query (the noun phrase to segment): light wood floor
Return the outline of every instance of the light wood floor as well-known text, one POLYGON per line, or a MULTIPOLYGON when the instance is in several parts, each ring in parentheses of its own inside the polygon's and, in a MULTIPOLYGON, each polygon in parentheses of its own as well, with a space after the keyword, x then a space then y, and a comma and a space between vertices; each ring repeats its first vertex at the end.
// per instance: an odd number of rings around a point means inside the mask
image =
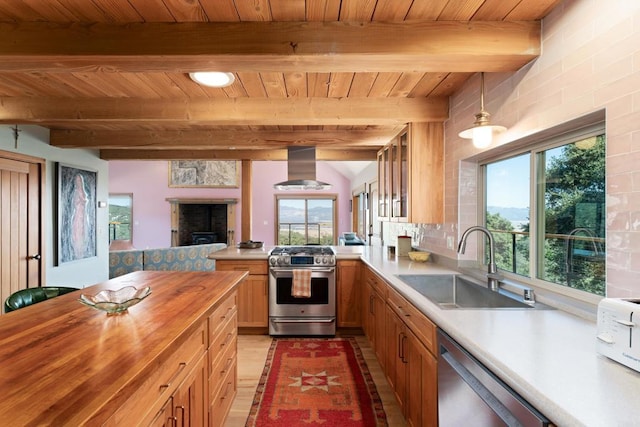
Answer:
MULTIPOLYGON (((238 335, 238 392, 224 427, 244 427, 248 416, 258 383, 263 370, 267 355, 272 340, 270 336, 258 335, 238 335)), ((394 427, 405 427, 406 423, 396 402, 393 393, 386 380, 383 372, 365 336, 355 336, 375 383, 386 413, 389 426, 394 427)))

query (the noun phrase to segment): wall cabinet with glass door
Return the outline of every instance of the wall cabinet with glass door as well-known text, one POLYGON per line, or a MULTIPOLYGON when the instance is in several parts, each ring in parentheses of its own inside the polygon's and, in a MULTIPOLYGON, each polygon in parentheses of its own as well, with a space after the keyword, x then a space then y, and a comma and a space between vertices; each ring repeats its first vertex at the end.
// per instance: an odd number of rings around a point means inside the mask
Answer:
POLYGON ((443 123, 412 123, 389 144, 378 152, 378 179, 379 209, 378 216, 379 220, 419 223, 442 223, 444 219, 444 166, 443 123))

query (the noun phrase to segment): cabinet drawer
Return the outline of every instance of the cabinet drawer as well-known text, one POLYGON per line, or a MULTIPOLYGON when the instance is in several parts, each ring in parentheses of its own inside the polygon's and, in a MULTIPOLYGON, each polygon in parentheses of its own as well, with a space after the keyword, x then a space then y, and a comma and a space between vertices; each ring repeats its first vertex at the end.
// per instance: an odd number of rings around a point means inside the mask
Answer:
POLYGON ((147 378, 137 386, 137 390, 111 418, 115 425, 122 425, 135 424, 139 421, 142 414, 149 413, 156 414, 187 375, 206 350, 207 334, 206 322, 203 322, 197 330, 172 354, 163 362, 153 368, 150 372, 146 373, 147 378))
POLYGON ((237 316, 232 316, 227 322, 221 330, 220 334, 214 337, 209 348, 208 355, 209 353, 209 366, 211 367, 215 366, 222 357, 228 347, 235 347, 235 342, 237 335, 237 316))
POLYGON ((209 317, 209 347, 214 340, 216 336, 220 334, 222 329, 230 318, 236 316, 237 310, 237 290, 217 307, 215 310, 209 317))
POLYGON ((235 336, 231 342, 227 347, 224 352, 220 354, 210 366, 209 377, 209 393, 212 400, 217 396, 224 384, 224 381, 228 373, 236 363, 237 359, 237 339, 235 336))
POLYGON ((268 272, 268 266, 266 260, 220 260, 216 260, 216 270, 227 271, 248 271, 252 275, 266 275, 268 272))
POLYGON ((366 270, 365 278, 366 282, 382 296, 386 296, 386 290, 387 286, 385 281, 382 279, 374 272, 368 267, 366 270))
POLYGON ((209 413, 210 427, 219 427, 223 425, 237 391, 237 363, 234 361, 222 383, 222 385, 217 395, 213 396, 209 413))
POLYGON ((395 290, 389 287, 387 300, 389 305, 400 317, 407 325, 422 343, 432 354, 437 355, 436 325, 432 322, 421 312, 395 290))

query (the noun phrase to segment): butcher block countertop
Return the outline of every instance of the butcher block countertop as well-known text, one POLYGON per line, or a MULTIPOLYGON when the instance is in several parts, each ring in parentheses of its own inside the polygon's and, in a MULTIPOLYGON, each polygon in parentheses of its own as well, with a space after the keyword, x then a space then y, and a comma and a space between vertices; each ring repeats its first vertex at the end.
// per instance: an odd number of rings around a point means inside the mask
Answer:
POLYGON ((50 425, 99 425, 106 421, 128 398, 163 359, 179 348, 190 332, 201 325, 225 297, 231 294, 248 273, 244 272, 179 272, 142 271, 132 273, 0 316, 0 426, 50 425), (151 294, 124 314, 112 316, 82 304, 77 300, 81 294, 93 295, 104 289, 115 290, 125 286, 151 287, 151 294))

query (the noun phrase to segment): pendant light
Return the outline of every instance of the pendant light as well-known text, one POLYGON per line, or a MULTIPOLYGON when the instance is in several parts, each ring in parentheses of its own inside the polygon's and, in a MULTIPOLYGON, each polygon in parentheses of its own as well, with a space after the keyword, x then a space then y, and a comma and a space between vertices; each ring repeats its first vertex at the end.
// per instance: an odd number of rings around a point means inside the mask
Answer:
POLYGON ((490 115, 484 108, 484 74, 482 71, 481 76, 481 88, 480 103, 481 107, 479 113, 475 115, 476 119, 472 127, 459 133, 459 137, 467 139, 472 139, 475 147, 480 148, 486 148, 491 144, 494 133, 504 132, 507 128, 497 125, 491 125, 489 120, 490 115))

